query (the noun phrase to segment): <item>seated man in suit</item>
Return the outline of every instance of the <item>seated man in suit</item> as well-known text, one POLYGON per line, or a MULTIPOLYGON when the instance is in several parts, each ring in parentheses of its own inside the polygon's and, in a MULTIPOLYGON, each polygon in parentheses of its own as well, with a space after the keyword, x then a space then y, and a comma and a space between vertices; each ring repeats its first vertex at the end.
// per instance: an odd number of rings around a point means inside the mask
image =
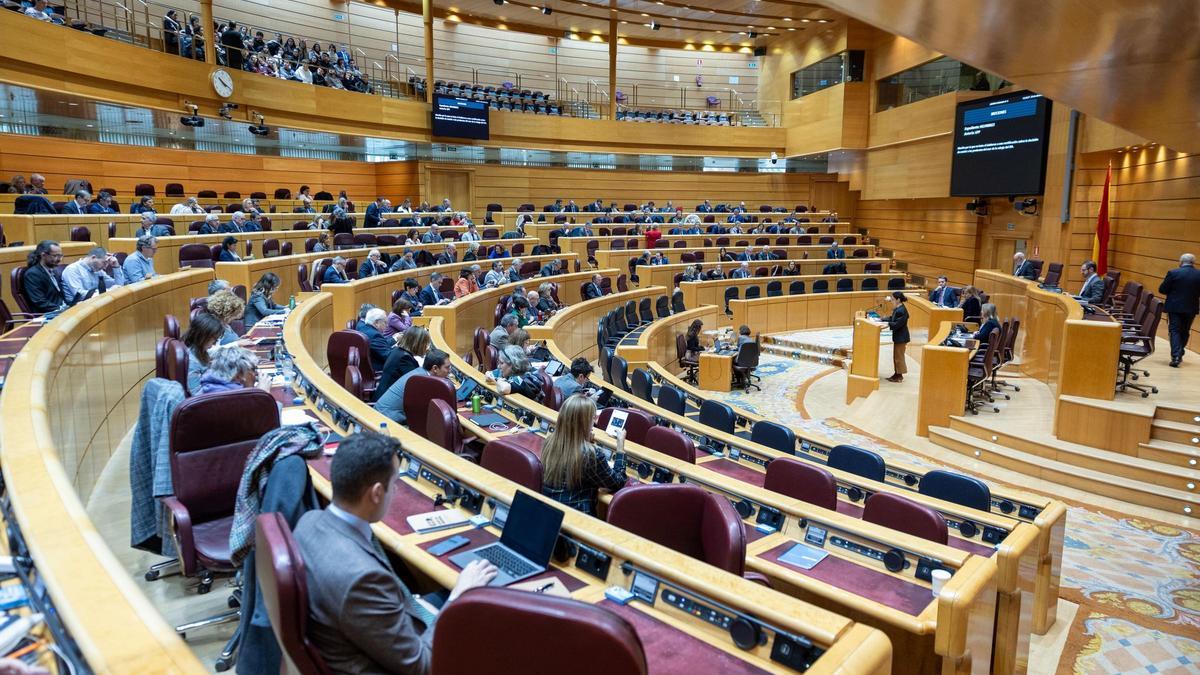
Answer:
POLYGON ((743 252, 737 255, 736 260, 741 261, 747 261, 755 259, 753 248, 750 246, 746 246, 743 252))
POLYGON ((196 233, 201 234, 214 234, 218 233, 220 226, 219 217, 217 213, 210 213, 205 216, 204 222, 196 233))
POLYGON ((96 201, 87 206, 87 213, 100 215, 105 214, 114 214, 118 212, 112 206, 112 195, 106 191, 102 190, 98 193, 96 201))
POLYGON ((602 282, 603 276, 599 274, 594 274, 589 282, 584 287, 583 292, 584 300, 588 300, 603 297, 602 282))
POLYGON ((219 233, 240 233, 245 232, 246 219, 245 214, 241 211, 235 211, 232 215, 231 220, 220 224, 217 231, 219 233))
POLYGON ((748 278, 752 276, 750 270, 748 261, 742 261, 738 267, 730 274, 730 279, 735 279, 748 278))
POLYGON ((544 277, 548 277, 556 275, 560 273, 560 260, 551 260, 540 269, 540 276, 544 277))
POLYGON ((1081 264, 1080 272, 1084 278, 1084 282, 1079 294, 1075 297, 1080 301, 1087 304, 1094 304, 1099 303, 1103 296, 1105 283, 1104 278, 1099 276, 1096 271, 1097 267, 1095 261, 1087 260, 1081 264))
POLYGON ((402 255, 395 260, 389 270, 392 272, 414 269, 417 267, 411 250, 406 249, 402 255))
POLYGON ((666 255, 660 250, 656 249, 651 256, 649 263, 652 266, 669 264, 670 262, 666 255))
POLYGON ((696 207, 696 211, 700 213, 709 213, 713 212, 713 208, 710 202, 707 198, 704 202, 696 207))
POLYGON ((387 314, 382 308, 374 307, 369 309, 363 319, 356 327, 368 338, 371 364, 376 372, 381 372, 391 352, 396 346, 395 340, 384 335, 387 325, 387 314))
POLYGON ((740 208, 735 208, 731 215, 727 217, 727 222, 731 224, 739 224, 747 222, 746 218, 743 214, 740 208))
POLYGON ((63 206, 62 214, 83 215, 88 213, 89 204, 91 199, 91 194, 85 190, 80 190, 74 193, 74 198, 63 206))
POLYGON ((442 253, 438 254, 435 259, 435 265, 443 265, 457 262, 457 256, 455 248, 453 244, 446 244, 442 253))
POLYGON ((358 272, 358 278, 362 279, 388 272, 388 267, 382 260, 382 253, 377 249, 371 249, 368 254, 367 258, 360 264, 358 272))
POLYGON ((847 274, 847 269, 844 262, 839 261, 825 265, 822 270, 822 274, 826 275, 833 274, 847 274))
POLYGON ((419 296, 422 305, 438 305, 447 303, 451 301, 442 295, 440 291, 441 282, 443 278, 442 274, 438 272, 434 272, 431 276, 429 285, 422 289, 419 296))
POLYGON ((937 285, 929 294, 929 300, 935 304, 944 307, 957 307, 959 300, 959 294, 958 290, 948 286, 948 278, 943 275, 938 277, 937 281, 937 285))
MULTIPOLYGON (((386 516, 395 495, 401 445, 396 438, 368 432, 351 435, 341 442, 331 465, 332 502, 327 509, 308 511, 298 522, 294 535, 306 568, 309 606, 308 636, 333 672, 384 672, 426 675, 431 671, 431 653, 435 616, 416 600, 394 571, 386 554, 371 532, 370 525, 386 516)), ((479 560, 466 565, 448 596, 447 604, 454 602, 465 590, 486 585, 496 576, 496 568, 479 560)))
POLYGON ((339 256, 334 258, 332 263, 325 271, 322 277, 322 284, 336 284, 349 282, 349 278, 345 270, 347 261, 344 257, 339 256))
POLYGON ((561 199, 556 199, 553 204, 549 205, 545 208, 545 212, 559 213, 563 211, 563 205, 561 199))
POLYGON ((443 237, 439 232, 437 223, 430 223, 428 231, 422 236, 421 243, 439 243, 443 241, 443 237))
POLYGON ((510 337, 520 326, 520 319, 518 314, 514 313, 509 313, 502 316, 500 323, 493 330, 489 335, 489 344, 499 350, 501 350, 509 344, 510 337))
POLYGON ((63 258, 61 247, 57 241, 45 240, 38 243, 34 250, 28 256, 22 284, 24 293, 34 313, 43 313, 56 311, 65 307, 65 301, 60 282, 56 274, 56 268, 63 258))
POLYGON ((826 259, 843 259, 846 257, 845 250, 841 248, 836 240, 835 240, 826 252, 826 259))
POLYGON ((165 236, 170 236, 171 231, 166 224, 157 224, 157 215, 152 211, 143 211, 140 216, 140 223, 134 234, 135 237, 152 236, 156 237, 165 236))
POLYGON ((769 246, 763 245, 761 248, 759 253, 755 256, 755 260, 766 261, 770 261, 775 259, 774 254, 770 250, 769 246))
POLYGON ((1014 254, 1014 269, 1013 276, 1033 280, 1037 280, 1037 271, 1031 260, 1027 260, 1024 252, 1018 252, 1014 254))
POLYGON ((87 255, 66 267, 62 274, 62 293, 68 304, 82 299, 92 292, 102 292, 125 283, 124 272, 114 255, 110 255, 103 247, 95 247, 89 251, 87 255))
POLYGON ((568 200, 567 205, 562 209, 564 213, 565 212, 576 213, 580 211, 579 206, 572 200, 568 200))
POLYGON ((260 212, 247 212, 247 217, 245 221, 242 225, 244 232, 259 232, 264 231, 259 219, 263 217, 260 212))

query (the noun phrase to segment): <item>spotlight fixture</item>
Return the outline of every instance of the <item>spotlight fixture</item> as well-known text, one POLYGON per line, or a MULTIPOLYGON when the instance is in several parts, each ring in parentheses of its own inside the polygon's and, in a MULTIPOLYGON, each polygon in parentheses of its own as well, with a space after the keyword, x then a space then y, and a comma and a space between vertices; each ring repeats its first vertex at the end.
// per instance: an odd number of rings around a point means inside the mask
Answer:
POLYGON ((967 211, 972 211, 979 216, 984 216, 988 215, 988 201, 984 198, 980 197, 967 203, 965 207, 967 211))
POLYGON ((748 37, 752 39, 758 37, 758 33, 754 31, 749 31, 747 34, 748 37))
POLYGON ((552 8, 547 5, 545 5, 541 7, 541 11, 543 15, 548 15, 552 14, 552 8))
POLYGON ((258 123, 257 125, 251 125, 247 128, 251 134, 258 136, 266 136, 270 134, 270 129, 264 123, 265 120, 263 115, 256 111, 252 111, 251 115, 257 119, 258 123))
POLYGON ((230 111, 238 109, 238 104, 232 103, 223 103, 219 109, 218 114, 223 118, 227 120, 232 120, 232 116, 230 111))
POLYGON ((199 106, 188 101, 185 101, 185 107, 190 111, 191 115, 181 117, 180 122, 182 125, 190 127, 203 127, 205 124, 205 120, 198 115, 199 106))
POLYGON ((777 152, 773 151, 770 154, 770 163, 773 165, 777 164, 778 160, 778 157, 777 152))
POLYGON ((647 26, 652 30, 656 31, 660 29, 661 25, 654 21, 651 21, 647 26))

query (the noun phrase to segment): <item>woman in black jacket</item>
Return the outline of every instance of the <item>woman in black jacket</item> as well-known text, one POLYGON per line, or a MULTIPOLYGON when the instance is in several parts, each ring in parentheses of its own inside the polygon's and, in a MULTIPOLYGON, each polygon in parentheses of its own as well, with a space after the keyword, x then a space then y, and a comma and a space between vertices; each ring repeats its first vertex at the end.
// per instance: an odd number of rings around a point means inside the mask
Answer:
POLYGON ((982 304, 981 313, 982 322, 980 328, 972 337, 972 339, 978 340, 981 347, 987 345, 992 331, 1001 329, 1000 323, 997 317, 997 309, 995 305, 991 303, 982 304))
POLYGON ((372 399, 377 401, 398 379, 413 369, 419 367, 416 356, 424 356, 431 346, 431 339, 427 329, 421 326, 410 326, 400 337, 396 348, 390 352, 384 364, 372 399))
POLYGON ((905 357, 906 347, 910 340, 908 325, 909 314, 905 306, 906 298, 902 292, 894 290, 890 299, 894 307, 892 314, 887 318, 887 326, 892 331, 894 374, 886 380, 890 382, 901 382, 905 373, 907 372, 905 357))
POLYGON ((978 289, 973 286, 967 286, 963 291, 963 296, 959 306, 962 308, 964 322, 969 322, 974 323, 980 321, 981 307, 980 293, 978 289))

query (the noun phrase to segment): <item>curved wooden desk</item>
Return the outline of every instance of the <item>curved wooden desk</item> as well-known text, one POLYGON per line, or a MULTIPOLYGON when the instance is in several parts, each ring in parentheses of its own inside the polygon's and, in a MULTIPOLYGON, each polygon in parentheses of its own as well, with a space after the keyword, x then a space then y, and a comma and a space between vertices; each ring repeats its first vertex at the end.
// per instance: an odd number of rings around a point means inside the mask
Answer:
MULTIPOLYGON (((641 284, 658 285, 672 287, 676 286, 675 275, 682 275, 690 264, 682 263, 646 267, 639 265, 638 272, 641 284)), ((882 279, 899 274, 888 270, 891 264, 891 258, 849 258, 845 260, 847 271, 847 276, 866 274, 865 267, 867 263, 878 263, 884 272, 872 274, 882 279)), ((822 274, 824 268, 830 261, 823 258, 811 258, 807 260, 801 259, 796 261, 802 276, 827 276, 822 274)), ((706 255, 706 260, 698 263, 703 271, 714 269, 718 264, 711 255, 706 255)), ((750 266, 752 271, 760 267, 769 268, 781 261, 753 261, 750 266)), ((727 275, 740 263, 723 261, 720 265, 727 275)), ((777 277, 752 277, 767 282, 777 277)), ((736 282, 742 280, 731 280, 727 278, 726 282, 736 282)))
POLYGON ((744 298, 747 288, 757 286, 762 297, 767 297, 767 286, 773 282, 779 282, 782 296, 789 295, 790 284, 798 281, 804 284, 805 294, 811 294, 814 282, 820 280, 827 281, 829 292, 836 292, 837 280, 849 278, 855 291, 888 293, 888 283, 895 279, 907 285, 907 281, 902 273, 864 274, 811 274, 788 276, 754 277, 739 279, 725 279, 690 282, 682 282, 677 285, 682 292, 686 306, 714 305, 724 307, 724 296, 726 288, 738 288, 738 298, 744 298), (863 283, 869 280, 875 280, 877 288, 863 290, 863 283))
MULTIPOLYGON (((749 261, 751 270, 759 266, 769 266, 777 264, 786 264, 787 260, 812 261, 825 260, 825 265, 834 261, 823 258, 828 245, 790 246, 773 246, 769 249, 778 256, 782 252, 782 258, 770 261, 749 261)), ((626 250, 597 249, 593 255, 600 267, 616 267, 623 270, 628 270, 628 261, 641 255, 642 249, 626 250)), ((703 252, 707 260, 715 261, 720 252, 720 247, 714 245, 710 247, 676 248, 659 249, 671 263, 677 264, 682 262, 681 257, 685 253, 703 252)), ((858 246, 857 248, 866 248, 872 254, 865 258, 851 258, 848 254, 845 260, 848 271, 850 260, 861 261, 873 259, 875 252, 875 246, 858 246)), ((730 255, 736 255, 742 252, 732 245, 725 247, 730 255)), ((727 272, 740 264, 740 261, 725 263, 727 272)))
MULTIPOLYGON (((592 222, 594 218, 612 214, 594 212, 552 213, 537 212, 529 214, 535 218, 545 216, 547 221, 530 223, 525 226, 526 231, 544 243, 549 243, 549 233, 563 228, 563 223, 553 223, 555 217, 560 216, 573 217, 578 225, 586 223, 599 235, 601 229, 610 229, 618 227, 632 227, 634 223, 598 223, 592 222)), ((806 228, 817 227, 820 231, 812 234, 851 234, 855 233, 850 221, 843 220, 836 223, 824 223, 818 222, 802 223, 806 228)), ((492 212, 497 224, 513 225, 521 212, 505 212, 492 212)), ((725 221, 729 214, 725 213, 695 213, 700 217, 702 230, 712 224, 703 222, 705 216, 711 216, 722 221, 718 224, 729 225, 725 221)), ((789 214, 777 213, 760 213, 755 215, 770 218, 777 223, 789 214)), ((805 215, 810 218, 824 218, 828 212, 810 212, 805 215)), ((664 222, 660 224, 660 228, 664 233, 677 224, 664 222)), ((664 220, 668 220, 673 214, 664 214, 664 220)), ((685 210, 685 217, 692 214, 685 210)))
POLYGON ((111 454, 137 418, 142 382, 154 374, 154 343, 161 335, 163 314, 176 313, 185 325, 188 298, 204 295, 213 271, 197 270, 153 279, 133 286, 118 288, 71 308, 42 328, 15 360, 0 397, 0 443, 4 475, 17 518, 53 600, 94 672, 129 673, 205 673, 206 669, 137 587, 127 570, 115 559, 89 519, 83 505, 111 454))
MULTIPOLYGON (((781 246, 802 245, 819 248, 822 257, 829 244, 818 244, 820 237, 833 237, 839 245, 850 251, 855 248, 870 247, 864 241, 863 235, 853 234, 832 235, 828 234, 748 234, 726 235, 706 234, 672 235, 665 233, 670 228, 664 227, 656 248, 666 252, 677 247, 688 250, 718 246, 715 242, 719 239, 728 239, 730 243, 725 245, 732 252, 742 253, 746 246, 753 246, 757 249, 766 244, 772 248, 781 246), (851 239, 853 243, 844 243, 846 238, 851 239)), ((559 237, 558 242, 563 252, 571 252, 586 256, 588 245, 593 242, 597 244, 597 250, 615 250, 613 244, 619 242, 626 249, 640 254, 647 249, 644 233, 635 235, 605 235, 586 237, 559 237)))
POLYGON ((582 356, 593 362, 599 357, 597 341, 597 325, 604 315, 619 305, 624 306, 630 301, 638 303, 645 298, 650 298, 652 307, 659 297, 668 295, 668 289, 657 287, 645 287, 605 296, 603 304, 592 301, 581 301, 563 308, 542 326, 532 325, 527 327, 531 340, 554 340, 568 360, 563 363, 568 366, 574 358, 582 356))
MULTIPOLYGON (((574 554, 554 564, 554 574, 572 586, 572 597, 585 602, 603 602, 603 589, 611 585, 630 586, 624 567, 649 573, 687 592, 699 593, 735 611, 749 613, 768 626, 808 637, 827 650, 814 664, 809 673, 889 673, 891 650, 883 633, 715 569, 578 512, 565 512, 562 533, 571 542, 611 556, 611 565, 603 580, 581 573, 570 564, 574 554)), ((322 353, 332 328, 332 299, 324 292, 302 302, 285 323, 284 337, 302 377, 300 387, 310 401, 319 396, 323 402, 322 418, 330 422, 329 409, 348 414, 354 425, 377 429, 387 419, 334 383, 311 356, 322 353)), ((494 502, 507 503, 519 486, 441 448, 405 429, 390 424, 387 432, 403 441, 407 470, 419 461, 421 478, 403 477, 401 481, 406 493, 416 492, 413 501, 432 505, 434 495, 442 492, 427 479, 454 480, 459 487, 479 492, 484 498, 483 512, 489 513, 494 502)), ((653 608, 637 603, 636 610, 698 640, 693 648, 709 649, 743 667, 750 666, 772 672, 789 672, 770 661, 768 643, 742 652, 729 643, 726 632, 660 603, 653 608)), ((478 536, 473 529, 461 528, 423 535, 404 530, 402 520, 392 524, 386 521, 373 526, 379 539, 419 574, 443 586, 452 586, 456 575, 453 568, 424 551, 426 545, 457 533, 478 536)), ((435 318, 430 325, 438 347, 451 348, 443 338, 441 319, 435 318)), ((319 469, 314 469, 314 480, 319 490, 328 495, 330 487, 319 469)), ((452 352, 452 358, 458 368, 470 368, 452 352)), ((651 652, 648 656, 659 661, 667 655, 651 652)), ((668 672, 685 672, 676 663, 668 672)))
MULTIPOLYGON (((1022 523, 1006 537, 994 557, 990 549, 973 547, 969 551, 942 546, 867 523, 849 515, 824 509, 762 489, 762 473, 749 469, 752 478, 746 479, 736 459, 702 455, 696 464, 682 462, 631 442, 626 444, 631 476, 650 482, 687 482, 718 494, 747 509, 744 521, 747 533, 747 566, 771 578, 773 587, 801 599, 813 602, 883 630, 906 660, 892 664, 895 672, 987 672, 993 654, 1000 660, 999 672, 1011 672, 1027 653, 1027 639, 1023 644, 1017 636, 1029 637, 1028 605, 1021 625, 1022 590, 1031 591, 1033 580, 1026 575, 1023 586, 1005 593, 1001 624, 992 623, 996 612, 995 565, 1001 560, 1015 572, 1020 566, 1020 559, 1033 554, 1036 535, 1034 527, 1022 523), (839 537, 863 546, 895 547, 921 559, 937 560, 953 571, 953 588, 935 599, 924 582, 913 576, 913 566, 900 573, 888 573, 878 560, 830 543, 828 564, 815 574, 795 569, 778 560, 778 553, 822 530, 834 541, 839 537), (993 653, 993 632, 997 624, 1005 627, 1003 646, 993 653), (770 522, 763 530, 755 526, 770 522)), ((539 419, 553 425, 556 413, 521 396, 506 396, 505 405, 515 419, 539 419)), ((483 375, 452 354, 453 366, 494 397, 496 392, 483 375)), ((508 433, 490 431, 472 424, 469 415, 461 415, 463 425, 485 441, 508 433)), ((605 298, 583 303, 610 306, 621 304, 605 298)), ((440 342, 437 319, 432 324, 435 346, 440 342)), ((596 442, 612 447, 612 442, 600 433, 596 442)))

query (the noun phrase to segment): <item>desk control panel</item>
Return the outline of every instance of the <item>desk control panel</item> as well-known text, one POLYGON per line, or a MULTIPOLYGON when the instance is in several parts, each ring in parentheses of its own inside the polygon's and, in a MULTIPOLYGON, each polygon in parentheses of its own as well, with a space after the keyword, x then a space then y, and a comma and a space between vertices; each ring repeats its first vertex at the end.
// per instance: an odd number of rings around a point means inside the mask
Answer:
POLYGON ((632 599, 667 611, 675 616, 684 616, 699 621, 726 633, 735 646, 744 651, 759 650, 762 656, 798 672, 803 672, 810 668, 824 652, 807 637, 778 630, 773 626, 739 610, 727 606, 692 590, 679 587, 629 563, 624 563, 621 569, 628 579, 628 592, 632 599))
POLYGON ((846 557, 850 559, 864 558, 883 567, 890 572, 912 577, 928 582, 932 581, 932 570, 943 569, 953 574, 955 570, 938 560, 922 556, 917 553, 866 539, 823 523, 808 520, 801 524, 804 526, 803 543, 819 548, 832 548, 852 555, 846 557))

